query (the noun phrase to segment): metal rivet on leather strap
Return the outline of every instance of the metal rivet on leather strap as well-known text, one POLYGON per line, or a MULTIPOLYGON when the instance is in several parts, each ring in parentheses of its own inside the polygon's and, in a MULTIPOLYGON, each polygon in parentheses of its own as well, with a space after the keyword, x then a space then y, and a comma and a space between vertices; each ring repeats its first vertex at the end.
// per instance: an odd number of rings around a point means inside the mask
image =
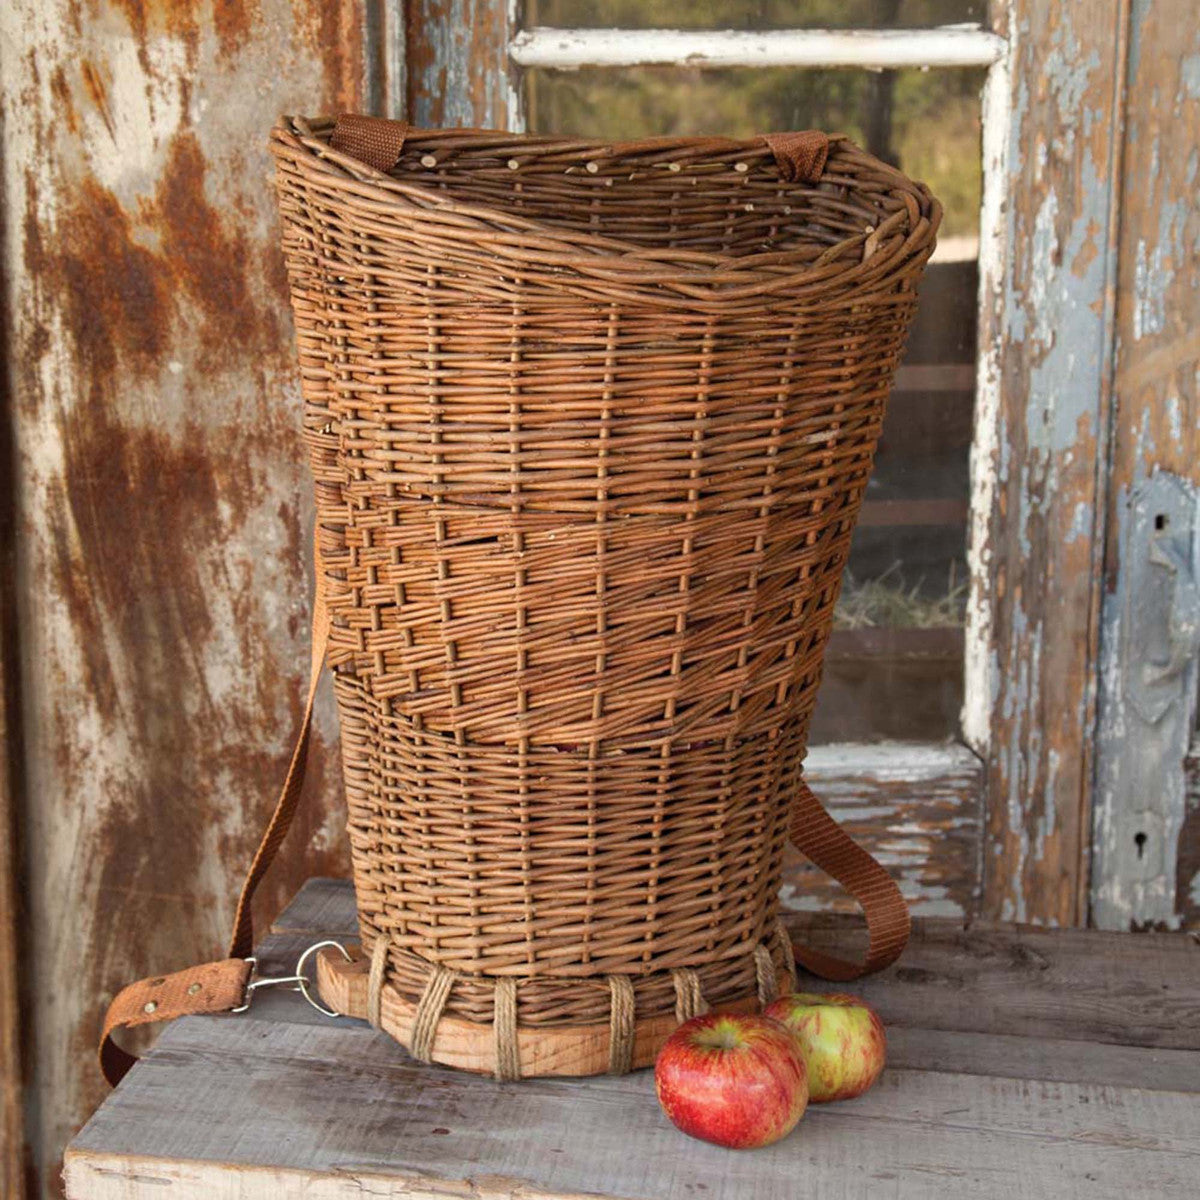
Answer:
POLYGON ((152 1014, 157 1010, 158 1004, 154 1001, 148 1001, 143 1007, 143 1011, 148 1014, 152 1014))
POLYGON ((199 982, 195 982, 188 987, 187 992, 188 995, 196 995, 201 989, 201 985, 199 982))

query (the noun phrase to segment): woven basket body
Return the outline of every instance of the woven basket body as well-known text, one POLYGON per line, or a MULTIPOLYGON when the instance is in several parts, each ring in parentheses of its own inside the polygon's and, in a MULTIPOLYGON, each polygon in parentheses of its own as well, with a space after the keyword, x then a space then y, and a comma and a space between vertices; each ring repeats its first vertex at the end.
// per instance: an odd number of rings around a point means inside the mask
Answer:
MULTIPOLYGON (((926 190, 844 141, 833 141, 818 181, 789 183, 762 141, 664 141, 612 147, 490 133, 409 131, 397 163, 385 175, 330 147, 330 125, 291 121, 273 135, 316 493, 321 580, 332 621, 327 660, 335 675, 360 926, 374 984, 418 1015, 401 1038, 436 1059, 441 1029, 515 1027, 525 1035, 616 1025, 618 1000, 636 1020, 670 1024, 699 1005, 753 1002, 790 960, 776 921, 783 848, 840 578, 939 209, 926 190)), ((499 1073, 539 1073, 508 1051, 499 1073)))

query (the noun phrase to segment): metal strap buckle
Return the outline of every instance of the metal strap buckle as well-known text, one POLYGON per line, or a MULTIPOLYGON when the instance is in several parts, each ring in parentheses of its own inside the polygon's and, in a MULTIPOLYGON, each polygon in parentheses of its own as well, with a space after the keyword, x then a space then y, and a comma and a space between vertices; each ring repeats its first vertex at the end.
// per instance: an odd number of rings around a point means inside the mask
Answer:
POLYGON ((324 1006, 315 998, 310 989, 313 985, 304 973, 309 959, 317 951, 324 948, 336 948, 347 962, 352 961, 352 957, 346 948, 337 940, 324 940, 308 947, 299 957, 293 974, 275 977, 253 978, 254 972, 259 964, 257 958, 252 956, 244 960, 252 966, 252 977, 246 988, 246 999, 242 1005, 229 1011, 240 1014, 250 1008, 255 992, 262 988, 286 985, 294 985, 291 990, 299 992, 314 1009, 328 1017, 337 1017, 343 1014, 324 1006))

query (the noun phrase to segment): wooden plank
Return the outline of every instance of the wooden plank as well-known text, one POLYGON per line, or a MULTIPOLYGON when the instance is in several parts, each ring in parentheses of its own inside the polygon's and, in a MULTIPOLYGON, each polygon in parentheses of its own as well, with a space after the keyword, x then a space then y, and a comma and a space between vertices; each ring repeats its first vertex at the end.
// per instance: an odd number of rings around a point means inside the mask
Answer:
POLYGON ((973 463, 975 487, 970 559, 973 589, 968 614, 966 736, 988 761, 982 912, 996 919, 1066 925, 1086 922, 1091 759, 1112 343, 1113 187, 1120 168, 1119 103, 1128 33, 1128 4, 1097 0, 1068 4, 1013 0, 997 9, 998 32, 1013 35, 1010 61, 994 70, 985 104, 985 235, 981 244, 980 382, 973 463))
POLYGON ((866 527, 965 525, 968 517, 968 506, 966 500, 946 499, 896 499, 892 500, 865 500, 860 511, 859 525, 866 527))
POLYGON ((888 69, 989 66, 1004 54, 1004 41, 988 30, 962 25, 916 29, 781 29, 759 30, 638 28, 529 28, 518 33, 512 42, 512 59, 522 67, 562 70, 686 64, 689 68, 771 67, 888 69))
POLYGON ((905 363, 897 369, 893 389, 894 393, 962 392, 971 393, 975 386, 975 368, 973 363, 939 362, 935 363, 905 363))
MULTIPOLYGON (((265 133, 281 111, 318 112, 356 106, 364 70, 361 5, 344 0, 238 0, 144 5, 112 0, 0 4, 0 105, 4 113, 5 266, 14 406, 21 647, 29 876, 24 894, 31 952, 22 968, 31 996, 29 1043, 37 1048, 27 1103, 36 1114, 35 1190, 55 1194, 62 1146, 106 1092, 92 1053, 106 1002, 125 982, 212 957, 227 937, 238 885, 286 767, 303 703, 308 654, 306 549, 311 485, 300 437, 299 400, 265 133)), ((266 881, 263 911, 280 903, 311 870, 347 870, 333 706, 322 701, 310 756, 310 783, 287 862, 266 881)))
POLYGON ((990 1076, 1022 1080, 1120 1086, 1156 1090, 1200 1093, 1200 1050, 1158 1049, 1073 1040, 894 1026, 887 1031, 889 1066, 897 1068, 990 1076))
POLYGON ((407 106, 410 121, 424 127, 480 127, 518 130, 522 127, 517 93, 508 62, 508 42, 513 30, 513 5, 492 0, 411 0, 406 6, 407 106))
MULTIPOLYGON (((845 829, 891 871, 916 914, 928 916, 963 916, 975 910, 981 828, 980 803, 983 781, 982 764, 962 746, 928 746, 886 742, 872 745, 832 744, 812 748, 805 759, 805 775, 816 794, 845 829)), ((855 905, 837 885, 790 848, 787 852, 781 896, 784 909, 855 911, 855 905)))
POLYGON ((812 1108, 795 1135, 755 1154, 738 1154, 686 1139, 670 1127, 656 1104, 650 1072, 584 1081, 530 1080, 509 1084, 413 1063, 387 1036, 349 1024, 324 1028, 276 1025, 247 1018, 179 1021, 77 1138, 65 1161, 68 1196, 82 1200, 158 1200, 170 1183, 189 1194, 244 1198, 383 1196, 574 1197, 585 1195, 675 1200, 700 1194, 718 1200, 879 1195, 926 1200, 1011 1195, 1089 1200, 1134 1196, 1191 1197, 1200 1160, 1200 1111, 1193 1095, 1125 1087, 1015 1080, 927 1071, 888 1070, 874 1090, 855 1102, 812 1108))
POLYGON ((831 633, 826 652, 826 659, 874 658, 880 657, 893 658, 925 657, 961 660, 963 645, 963 630, 959 627, 911 627, 882 626, 857 628, 835 628, 831 633))
MULTIPOLYGON (((1188 738, 1196 728, 1196 664, 1175 680, 1175 702, 1148 727, 1128 704, 1123 676, 1144 667, 1125 646, 1121 601, 1132 563, 1121 561, 1135 517, 1130 501, 1155 471, 1168 471, 1191 485, 1193 557, 1200 540, 1200 307, 1196 260, 1200 250, 1200 213, 1195 202, 1196 147, 1200 142, 1200 29, 1194 20, 1180 22, 1171 5, 1134 5, 1127 89, 1116 310, 1116 422, 1111 479, 1102 635, 1106 664, 1101 709, 1092 901, 1095 920, 1108 926, 1200 924, 1200 807, 1190 802, 1185 758, 1188 738), (1145 774, 1153 779, 1153 793, 1146 796, 1145 774)), ((1183 521, 1167 534, 1177 546, 1186 546, 1189 531, 1183 521)))
MULTIPOLYGON (((898 964, 884 973, 855 982, 850 989, 877 1006, 887 1025, 1200 1051, 1200 944, 1185 934, 1121 934, 1090 930, 1049 930, 974 923, 968 929, 949 921, 915 921, 912 940, 898 964)), ((795 937, 820 947, 852 952, 861 942, 841 919, 792 916, 787 919, 795 937)))
MULTIPOLYGON (((888 1062, 895 1068, 997 1076, 1006 1078, 1105 1085, 1117 1081, 1123 1086, 1200 1093, 1200 1049, 1169 1049, 1121 1045, 1074 1039, 927 1028, 893 1024, 888 1029, 888 1062)), ((297 994, 280 988, 258 991, 253 1002, 254 1019, 324 1026, 330 1022, 297 994)), ((288 973, 312 937, 273 933, 259 950, 266 974, 288 973)), ((887 1006, 894 1015, 903 1007, 896 997, 912 984, 894 976, 889 986, 890 999, 887 1006)), ((919 1013, 919 1004, 908 1005, 919 1013)), ((366 1022, 355 1022, 365 1029, 366 1022)))
MULTIPOLYGON (((14 518, 12 422, 11 399, 6 372, 0 374, 0 585, 0 1195, 13 1200, 24 1200, 27 1147, 23 1104, 26 1075, 20 989, 22 972, 20 896, 23 882, 21 812, 18 768, 21 750, 17 659, 15 531, 14 518)), ((7 362, 7 323, 3 298, 0 294, 0 362, 7 362)), ((4 211, 0 206, 0 235, 3 229, 4 211)))
POLYGON ((341 878, 314 877, 307 880, 272 923, 272 932, 300 935, 311 934, 321 937, 358 939, 357 913, 353 885, 349 880, 341 878))

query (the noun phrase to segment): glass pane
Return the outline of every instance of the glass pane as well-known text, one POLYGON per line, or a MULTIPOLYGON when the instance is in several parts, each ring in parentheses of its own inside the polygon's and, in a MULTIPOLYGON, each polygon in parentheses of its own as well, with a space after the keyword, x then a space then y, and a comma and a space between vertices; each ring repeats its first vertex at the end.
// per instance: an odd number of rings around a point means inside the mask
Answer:
POLYGON ((810 740, 818 742, 884 739, 938 740, 957 736, 962 695, 963 624, 966 593, 965 547, 969 498, 968 457, 973 420, 978 224, 981 184, 980 101, 984 70, 892 71, 761 69, 704 70, 666 67, 526 73, 527 110, 531 130, 605 138, 716 133, 747 137, 765 130, 816 128, 838 130, 929 185, 947 209, 936 256, 927 271, 904 365, 900 369, 848 567, 810 740))
MULTIPOLYGON (((800 70, 792 68, 721 68, 636 67, 632 68, 589 68, 572 71, 529 70, 525 74, 526 113, 529 130, 596 138, 715 134, 750 137, 768 131, 815 128, 844 133, 879 157, 927 183, 946 207, 941 239, 977 238, 981 182, 980 93, 987 72, 981 68, 930 71, 800 70)), ((960 257, 973 249, 956 243, 953 251, 960 257)))
POLYGON ((794 28, 923 28, 959 23, 982 23, 986 16, 986 0, 698 0, 525 0, 523 27, 540 25, 561 28, 657 28, 763 30, 794 28))

